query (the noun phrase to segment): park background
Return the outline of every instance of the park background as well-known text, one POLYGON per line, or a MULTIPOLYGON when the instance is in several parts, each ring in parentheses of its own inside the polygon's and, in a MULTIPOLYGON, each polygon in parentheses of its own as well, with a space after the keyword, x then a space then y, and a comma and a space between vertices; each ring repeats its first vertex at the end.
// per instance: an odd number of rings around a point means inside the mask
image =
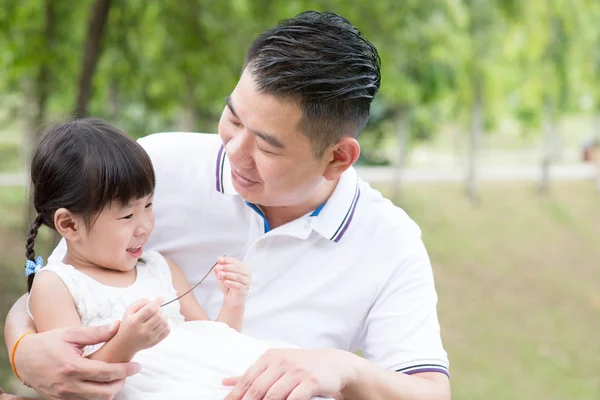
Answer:
MULTIPOLYGON (((308 9, 336 12, 350 19, 379 49, 382 61, 382 88, 372 107, 372 119, 360 140, 364 151, 357 167, 360 175, 406 210, 420 226, 432 259, 440 301, 438 307, 444 342, 450 357, 454 400, 600 399, 600 160, 600 1, 596 0, 217 0, 0 0, 0 326, 14 300, 25 291, 24 246, 29 219, 26 176, 29 156, 44 126, 70 117, 97 116, 112 122, 135 138, 162 131, 214 132, 226 97, 236 84, 246 49, 253 37, 281 20, 308 9)), ((0 345, 0 387, 13 392, 21 389, 12 375, 3 339, 0 345)), ((36 246, 37 253, 47 257, 54 237, 44 229, 36 246)))

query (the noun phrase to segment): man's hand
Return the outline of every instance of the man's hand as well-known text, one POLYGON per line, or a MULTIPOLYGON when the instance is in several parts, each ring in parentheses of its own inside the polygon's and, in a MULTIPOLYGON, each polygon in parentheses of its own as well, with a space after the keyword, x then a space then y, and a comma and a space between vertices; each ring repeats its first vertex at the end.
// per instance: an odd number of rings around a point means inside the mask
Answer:
MULTIPOLYGON (((21 378, 45 399, 112 399, 125 383, 125 378, 139 372, 139 365, 133 363, 111 364, 88 359, 82 356, 84 346, 106 342, 116 334, 119 324, 115 323, 110 325, 97 327, 72 327, 53 330, 38 334, 27 335, 19 344, 15 354, 15 364, 21 378)), ((1 394, 0 400, 4 400, 1 394)))
POLYGON ((235 386, 225 400, 292 400, 308 400, 315 396, 332 397, 340 398, 340 393, 352 378, 354 371, 352 367, 352 357, 357 357, 350 353, 339 350, 330 349, 318 350, 274 349, 268 351, 248 369, 244 375, 240 377, 227 378, 222 382, 225 386, 235 386))

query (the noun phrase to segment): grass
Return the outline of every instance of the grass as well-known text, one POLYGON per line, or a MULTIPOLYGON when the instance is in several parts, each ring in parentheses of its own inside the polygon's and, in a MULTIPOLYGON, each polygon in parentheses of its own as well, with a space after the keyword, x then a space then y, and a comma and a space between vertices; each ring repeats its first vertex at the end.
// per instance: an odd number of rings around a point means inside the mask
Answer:
MULTIPOLYGON (((600 198, 589 182, 563 182, 555 186, 553 195, 543 198, 528 184, 483 185, 480 206, 472 207, 463 196, 459 186, 448 184, 408 185, 400 203, 420 225, 433 262, 439 296, 439 313, 444 341, 451 360, 453 400, 516 400, 529 399, 562 400, 566 399, 593 400, 600 398, 600 378, 598 374, 600 294, 600 198)), ((0 242, 2 277, 0 281, 0 317, 2 322, 9 306, 24 289, 22 271, 24 239, 22 210, 24 190, 0 188, 0 242)), ((0 352, 0 387, 11 374, 3 347, 0 352)))
POLYGON ((560 183, 550 197, 540 198, 530 186, 522 184, 483 186, 481 205, 475 208, 468 204, 457 186, 414 186, 407 189, 402 203, 411 216, 420 224, 433 262, 440 301, 439 312, 445 344, 451 358, 454 399, 546 399, 600 399, 600 378, 597 372, 600 337, 598 333, 600 306, 600 198, 589 183, 560 183))

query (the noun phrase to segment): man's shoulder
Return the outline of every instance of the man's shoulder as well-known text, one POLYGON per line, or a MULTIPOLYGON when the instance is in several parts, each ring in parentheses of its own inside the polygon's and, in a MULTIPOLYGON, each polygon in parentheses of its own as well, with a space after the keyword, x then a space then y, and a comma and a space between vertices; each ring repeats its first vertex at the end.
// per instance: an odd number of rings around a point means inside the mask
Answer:
POLYGON ((165 173, 170 174, 173 169, 183 173, 187 170, 194 171, 201 165, 208 167, 213 165, 222 143, 218 135, 214 134, 183 132, 165 132, 163 133, 157 133, 138 139, 138 143, 144 148, 149 155, 152 161, 157 174, 165 173))
POLYGON ((379 238, 386 238, 386 242, 393 240, 411 241, 421 239, 421 230, 417 223, 407 214, 405 210, 381 194, 381 192, 371 187, 368 183, 361 181, 359 185, 361 192, 360 202, 357 206, 357 213, 360 212, 361 224, 366 231, 379 238))
POLYGON ((155 133, 138 139, 138 143, 149 153, 151 157, 159 156, 162 154, 167 154, 171 157, 175 151, 178 157, 192 156, 196 159, 205 154, 212 154, 220 147, 222 143, 218 135, 207 133, 179 132, 163 132, 161 133, 155 133))
POLYGON ((213 177, 217 159, 222 143, 218 135, 183 132, 169 132, 167 133, 158 133, 147 136, 138 140, 140 144, 149 154, 155 170, 157 186, 157 192, 164 196, 165 192, 171 192, 175 187, 181 195, 183 190, 194 191, 199 186, 209 185, 209 177, 213 177))

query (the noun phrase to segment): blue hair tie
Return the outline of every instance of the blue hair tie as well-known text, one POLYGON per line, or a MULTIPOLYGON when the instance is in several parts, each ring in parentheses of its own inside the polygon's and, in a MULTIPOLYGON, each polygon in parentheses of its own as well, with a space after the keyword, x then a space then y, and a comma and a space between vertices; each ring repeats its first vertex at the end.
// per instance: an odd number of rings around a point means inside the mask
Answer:
POLYGON ((39 271, 43 266, 43 258, 40 256, 38 256, 35 261, 35 262, 28 259, 25 266, 25 274, 27 278, 29 275, 38 273, 39 271))

